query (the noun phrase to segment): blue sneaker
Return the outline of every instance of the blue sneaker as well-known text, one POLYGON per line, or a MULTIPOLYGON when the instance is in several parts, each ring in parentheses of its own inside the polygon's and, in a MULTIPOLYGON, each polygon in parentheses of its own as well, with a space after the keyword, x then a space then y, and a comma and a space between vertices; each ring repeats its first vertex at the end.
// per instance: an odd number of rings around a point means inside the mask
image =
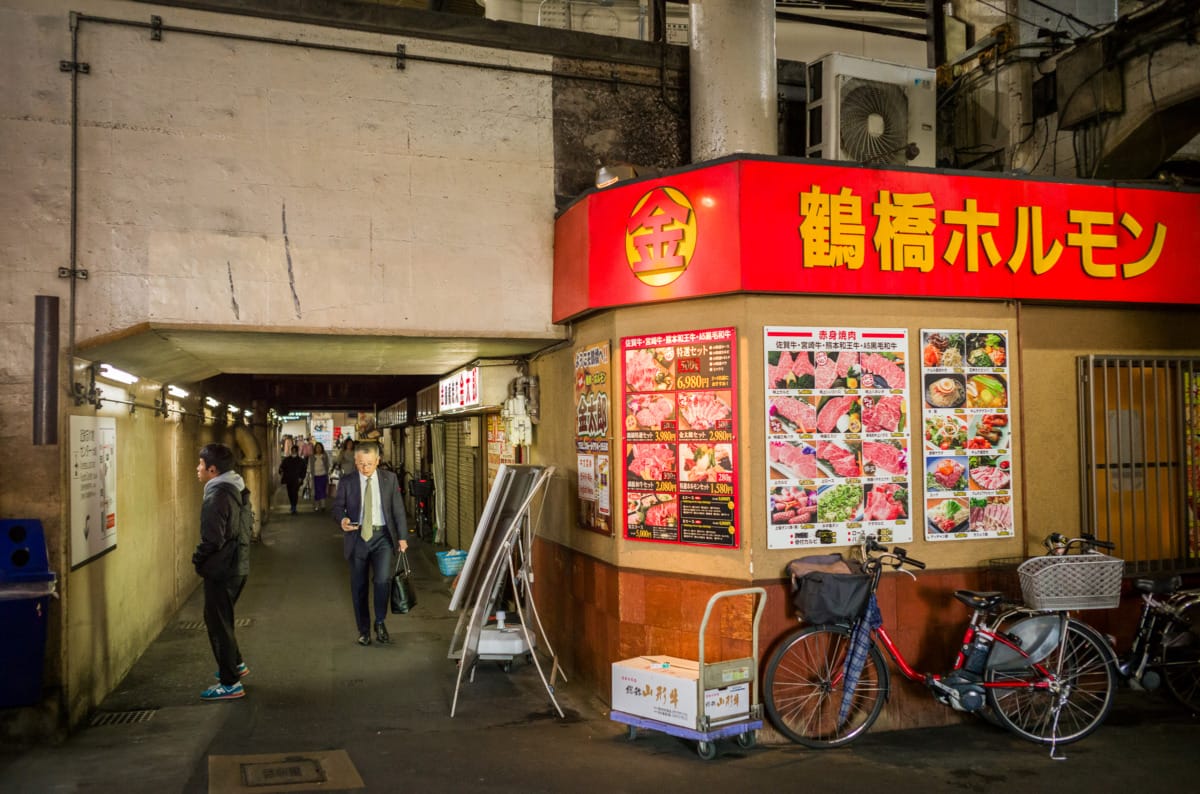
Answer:
POLYGON ((200 696, 203 700, 210 701, 237 699, 245 696, 245 690, 240 682, 230 686, 226 686, 219 683, 205 690, 200 696))
MULTIPOLYGON (((239 678, 245 677, 250 672, 246 664, 243 662, 238 665, 236 669, 239 678)), ((219 681, 220 679, 220 674, 219 670, 214 672, 214 678, 219 681)))

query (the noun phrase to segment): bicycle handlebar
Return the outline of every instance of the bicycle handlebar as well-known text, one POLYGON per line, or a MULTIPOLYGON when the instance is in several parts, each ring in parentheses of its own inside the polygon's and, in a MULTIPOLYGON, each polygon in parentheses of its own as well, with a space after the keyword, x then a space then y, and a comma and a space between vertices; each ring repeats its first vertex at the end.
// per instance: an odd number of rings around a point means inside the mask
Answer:
POLYGON ((927 568, 925 563, 909 556, 905 549, 897 546, 890 549, 880 544, 873 536, 867 536, 863 542, 864 556, 868 556, 869 552, 879 552, 896 558, 896 562, 891 563, 894 568, 898 569, 904 565, 908 565, 921 569, 927 568))
POLYGON ((1116 548, 1116 544, 1108 541, 1101 540, 1089 533, 1083 533, 1077 538, 1069 538, 1061 533, 1055 532, 1046 537, 1042 544, 1050 554, 1062 555, 1067 553, 1074 547, 1079 547, 1080 551, 1085 552, 1093 548, 1099 548, 1112 551, 1116 548))

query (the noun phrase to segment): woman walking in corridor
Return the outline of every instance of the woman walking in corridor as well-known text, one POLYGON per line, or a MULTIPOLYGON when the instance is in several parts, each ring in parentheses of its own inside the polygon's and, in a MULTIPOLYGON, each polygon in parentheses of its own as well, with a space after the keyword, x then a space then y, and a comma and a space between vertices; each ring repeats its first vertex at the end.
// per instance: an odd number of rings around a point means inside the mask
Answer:
POLYGON ((322 442, 316 442, 312 454, 308 460, 307 472, 311 476, 313 487, 314 511, 324 510, 331 467, 330 456, 326 453, 322 442))

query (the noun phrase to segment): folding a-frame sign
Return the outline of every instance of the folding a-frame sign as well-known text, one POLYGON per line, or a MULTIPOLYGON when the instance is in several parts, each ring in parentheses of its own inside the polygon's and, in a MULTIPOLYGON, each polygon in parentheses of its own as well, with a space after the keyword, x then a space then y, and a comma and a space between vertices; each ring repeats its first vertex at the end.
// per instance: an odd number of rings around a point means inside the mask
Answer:
POLYGON ((549 481, 555 467, 502 464, 499 469, 449 605, 450 612, 469 604, 469 609, 461 614, 453 636, 448 657, 460 660, 451 712, 453 718, 465 670, 470 675, 479 657, 480 637, 505 582, 512 583, 521 631, 535 667, 560 718, 565 716, 554 696, 553 680, 561 673, 537 612, 532 595, 532 552, 533 530, 529 517, 530 504, 549 481), (530 630, 531 617, 552 660, 551 675, 548 679, 537 656, 532 650, 536 644, 530 630), (507 580, 502 578, 507 570, 507 580))

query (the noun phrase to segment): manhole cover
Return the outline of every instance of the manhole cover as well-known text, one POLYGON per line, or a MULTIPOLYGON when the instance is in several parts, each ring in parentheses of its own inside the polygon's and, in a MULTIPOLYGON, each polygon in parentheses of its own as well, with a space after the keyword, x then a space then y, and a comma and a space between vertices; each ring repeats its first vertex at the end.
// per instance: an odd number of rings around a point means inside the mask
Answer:
POLYGON ((324 783, 328 779, 321 765, 316 759, 300 757, 288 757, 277 761, 262 763, 244 763, 240 765, 244 785, 249 787, 309 783, 324 783))

